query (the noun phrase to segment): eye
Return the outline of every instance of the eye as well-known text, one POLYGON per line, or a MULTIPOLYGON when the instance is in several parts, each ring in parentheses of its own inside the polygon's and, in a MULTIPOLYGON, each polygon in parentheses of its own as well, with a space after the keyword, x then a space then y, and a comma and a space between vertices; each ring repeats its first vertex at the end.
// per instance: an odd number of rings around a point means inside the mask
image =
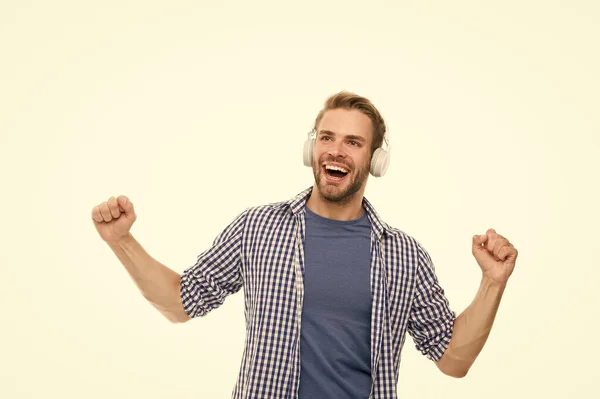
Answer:
POLYGON ((329 136, 323 136, 322 135, 321 140, 326 141, 331 139, 331 137, 329 136))
POLYGON ((354 140, 351 140, 349 141, 350 145, 354 146, 358 146, 359 144, 358 142, 354 140))

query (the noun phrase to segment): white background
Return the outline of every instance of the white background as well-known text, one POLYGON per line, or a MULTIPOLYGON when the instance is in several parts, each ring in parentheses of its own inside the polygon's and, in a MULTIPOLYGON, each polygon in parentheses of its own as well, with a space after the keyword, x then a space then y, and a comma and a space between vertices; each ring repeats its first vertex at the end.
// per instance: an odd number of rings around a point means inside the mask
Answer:
POLYGON ((479 286, 480 271, 470 252, 472 236, 492 227, 510 239, 521 252, 488 342, 466 379, 445 376, 407 340, 402 359, 398 392, 401 398, 589 398, 598 397, 598 263, 599 84, 600 7, 596 1, 400 2, 303 1, 292 4, 285 2, 3 1, 0 5, 0 173, 2 182, 0 236, 0 398, 229 398, 239 369, 244 337, 243 294, 233 295, 217 312, 183 325, 172 325, 144 301, 116 257, 98 237, 89 215, 94 205, 123 193, 135 203, 138 219, 132 232, 152 256, 179 272, 192 265, 217 234, 246 207, 288 199, 312 184, 312 172, 301 164, 302 145, 325 98, 339 90, 349 90, 370 98, 386 118, 393 154, 387 176, 369 181, 366 195, 386 221, 418 239, 430 253, 452 306, 458 313, 468 306, 479 286))

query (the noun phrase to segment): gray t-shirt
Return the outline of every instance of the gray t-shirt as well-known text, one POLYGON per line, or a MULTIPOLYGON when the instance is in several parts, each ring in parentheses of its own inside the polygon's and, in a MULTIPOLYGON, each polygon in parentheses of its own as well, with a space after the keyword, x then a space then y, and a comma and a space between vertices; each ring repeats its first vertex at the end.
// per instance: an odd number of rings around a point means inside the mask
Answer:
POLYGON ((338 221, 319 216, 306 207, 304 302, 302 317, 300 351, 301 369, 299 393, 299 399, 342 398, 368 399, 371 387, 370 342, 371 309, 372 301, 370 286, 370 260, 371 225, 366 212, 356 221, 338 221))

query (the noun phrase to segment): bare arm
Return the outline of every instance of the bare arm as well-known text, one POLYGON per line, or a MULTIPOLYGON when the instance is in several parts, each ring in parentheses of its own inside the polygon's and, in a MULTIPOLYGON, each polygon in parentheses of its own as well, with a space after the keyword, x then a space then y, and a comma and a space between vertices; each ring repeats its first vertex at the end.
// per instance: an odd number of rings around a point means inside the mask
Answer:
POLYGON ((444 354, 436 364, 444 374, 456 377, 461 377, 465 376, 484 346, 488 338, 509 278, 514 270, 518 252, 506 238, 498 234, 493 229, 489 229, 484 235, 473 237, 472 252, 482 270, 482 280, 478 291, 473 301, 466 310, 458 316, 454 323, 454 329, 452 337, 444 354))
POLYGON ((484 346, 490 333, 504 291, 505 285, 490 280, 484 277, 473 301, 456 319, 454 325, 454 331, 448 347, 442 357, 436 364, 441 371, 450 376, 459 378, 465 376, 484 346))
POLYGON ((109 246, 121 262, 138 287, 145 298, 170 321, 174 323, 186 322, 190 319, 184 310, 180 294, 180 275, 150 256, 136 239, 129 234, 117 242, 108 242, 109 246))
POLYGON ((130 229, 137 218, 133 204, 126 196, 119 196, 118 198, 112 197, 108 200, 94 207, 91 215, 95 226, 100 236, 109 246, 124 266, 146 299, 169 320, 174 323, 181 323, 190 319, 184 310, 180 293, 180 275, 151 257, 131 234, 130 229))

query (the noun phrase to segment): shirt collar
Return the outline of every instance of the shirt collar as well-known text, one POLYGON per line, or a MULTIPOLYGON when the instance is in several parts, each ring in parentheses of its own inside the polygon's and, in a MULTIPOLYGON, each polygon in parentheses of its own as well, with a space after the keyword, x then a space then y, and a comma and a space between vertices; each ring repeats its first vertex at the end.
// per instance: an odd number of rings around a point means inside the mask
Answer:
MULTIPOLYGON (((392 229, 380 218, 372 204, 363 196, 363 206, 368 216, 377 239, 380 239, 384 233, 390 233, 392 229)), ((280 207, 287 207, 290 212, 295 216, 296 216, 303 212, 307 201, 312 191, 313 187, 311 186, 287 201, 280 203, 280 207)))

